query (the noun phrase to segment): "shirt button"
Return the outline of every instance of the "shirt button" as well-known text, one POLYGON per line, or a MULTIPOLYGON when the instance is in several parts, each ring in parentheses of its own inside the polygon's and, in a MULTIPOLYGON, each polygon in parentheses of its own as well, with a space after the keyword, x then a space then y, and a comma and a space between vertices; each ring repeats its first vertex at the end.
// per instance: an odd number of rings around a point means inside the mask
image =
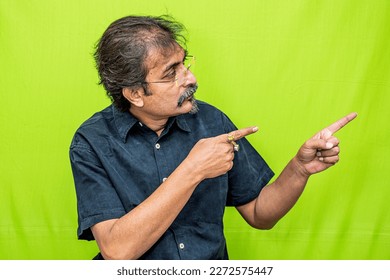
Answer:
POLYGON ((165 177, 161 180, 164 182, 168 179, 165 177))
POLYGON ((179 247, 182 251, 185 247, 184 243, 180 243, 179 246, 179 247))
POLYGON ((155 146, 155 147, 158 151, 160 148, 160 144, 158 142, 155 146))

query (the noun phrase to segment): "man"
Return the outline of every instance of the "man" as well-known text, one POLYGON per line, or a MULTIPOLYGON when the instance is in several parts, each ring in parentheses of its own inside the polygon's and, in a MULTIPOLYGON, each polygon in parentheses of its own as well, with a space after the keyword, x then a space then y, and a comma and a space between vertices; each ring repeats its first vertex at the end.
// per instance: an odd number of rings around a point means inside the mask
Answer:
POLYGON ((97 46, 95 57, 100 78, 113 104, 90 118, 77 130, 70 148, 70 156, 77 194, 79 223, 78 232, 79 239, 96 240, 100 250, 96 259, 228 259, 223 229, 224 206, 235 206, 244 219, 253 227, 261 229, 270 229, 291 209, 301 194, 310 175, 326 169, 338 162, 339 141, 333 134, 357 116, 352 113, 318 133, 306 142, 273 183, 268 184, 274 174, 263 159, 244 137, 257 131, 257 126, 238 130, 230 120, 219 110, 194 98, 197 82, 186 61, 191 58, 185 50, 185 41, 181 34, 183 26, 167 17, 148 17, 128 16, 113 22, 104 33, 97 46))

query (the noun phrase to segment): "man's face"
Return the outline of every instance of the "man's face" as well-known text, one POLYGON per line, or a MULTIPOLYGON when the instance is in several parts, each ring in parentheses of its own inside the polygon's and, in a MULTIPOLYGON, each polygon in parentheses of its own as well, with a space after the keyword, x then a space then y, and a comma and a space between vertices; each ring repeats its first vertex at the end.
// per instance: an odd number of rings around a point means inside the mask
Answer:
POLYGON ((152 50, 147 60, 147 65, 149 69, 148 73, 145 79, 148 83, 147 87, 150 95, 144 95, 144 105, 142 109, 144 113, 146 113, 151 117, 160 118, 164 118, 197 111, 196 102, 193 96, 197 87, 197 82, 195 77, 192 72, 187 70, 183 64, 185 53, 183 49, 177 45, 174 50, 164 52, 156 50, 152 50))

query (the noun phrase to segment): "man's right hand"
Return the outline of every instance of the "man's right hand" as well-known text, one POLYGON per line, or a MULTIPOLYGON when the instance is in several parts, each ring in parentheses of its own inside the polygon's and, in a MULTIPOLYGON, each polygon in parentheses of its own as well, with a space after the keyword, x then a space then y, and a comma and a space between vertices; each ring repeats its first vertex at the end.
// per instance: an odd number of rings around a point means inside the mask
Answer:
POLYGON ((258 127, 249 127, 233 131, 227 134, 222 134, 218 136, 199 140, 190 152, 187 158, 191 163, 196 173, 200 175, 202 180, 219 176, 226 173, 233 167, 234 151, 234 146, 231 140, 229 140, 229 136, 233 138, 236 141, 248 135, 258 131, 258 127))

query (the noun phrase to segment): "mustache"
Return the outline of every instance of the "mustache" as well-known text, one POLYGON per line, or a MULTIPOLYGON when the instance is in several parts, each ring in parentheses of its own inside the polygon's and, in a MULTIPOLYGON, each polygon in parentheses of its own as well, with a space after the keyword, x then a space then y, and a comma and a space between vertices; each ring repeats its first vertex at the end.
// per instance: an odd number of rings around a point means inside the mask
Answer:
POLYGON ((189 88, 185 90, 183 94, 179 97, 177 105, 180 107, 181 107, 184 101, 189 98, 193 96, 197 90, 198 89, 198 85, 197 84, 187 87, 189 88))

